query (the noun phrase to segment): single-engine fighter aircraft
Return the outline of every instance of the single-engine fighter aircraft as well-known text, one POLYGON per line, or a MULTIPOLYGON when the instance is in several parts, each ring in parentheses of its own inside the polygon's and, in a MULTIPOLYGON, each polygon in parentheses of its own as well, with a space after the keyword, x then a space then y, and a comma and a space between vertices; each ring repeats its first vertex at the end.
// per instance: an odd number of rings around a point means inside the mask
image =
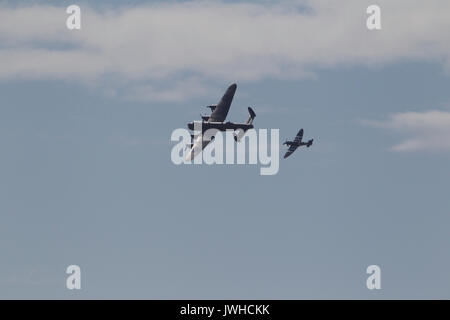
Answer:
POLYGON ((302 141, 304 130, 302 129, 301 128, 297 135, 293 141, 286 141, 282 144, 284 145, 288 145, 290 147, 284 156, 284 158, 286 158, 292 154, 298 147, 306 145, 308 147, 310 147, 313 143, 313 139, 312 139, 307 142, 302 142, 302 141))
POLYGON ((208 136, 204 135, 205 131, 212 129, 219 131, 234 130, 238 132, 234 134, 235 141, 239 142, 246 132, 248 130, 253 128, 253 120, 256 115, 252 108, 247 108, 250 115, 248 119, 245 123, 240 123, 224 122, 226 118, 232 102, 237 86, 236 84, 231 84, 217 105, 206 106, 211 109, 211 115, 201 115, 202 120, 190 122, 188 124, 188 129, 193 131, 199 129, 201 124, 202 131, 201 134, 191 134, 191 143, 186 146, 192 148, 186 157, 187 162, 193 159, 214 139, 214 135, 208 136))

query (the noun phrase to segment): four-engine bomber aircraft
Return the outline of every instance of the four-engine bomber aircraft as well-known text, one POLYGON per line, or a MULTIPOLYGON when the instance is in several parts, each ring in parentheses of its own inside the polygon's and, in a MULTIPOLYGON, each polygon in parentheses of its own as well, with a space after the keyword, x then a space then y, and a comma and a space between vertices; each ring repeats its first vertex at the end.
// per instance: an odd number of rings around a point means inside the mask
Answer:
POLYGON ((204 134, 206 130, 213 129, 220 131, 225 131, 229 129, 235 130, 239 133, 234 135, 234 139, 238 142, 244 136, 246 131, 253 128, 253 120, 256 115, 252 108, 248 108, 250 116, 246 123, 240 123, 224 122, 226 118, 232 102, 237 86, 236 84, 231 84, 217 105, 208 106, 212 111, 211 115, 201 115, 203 121, 195 121, 188 123, 188 129, 194 131, 201 126, 202 130, 201 134, 193 135, 197 133, 191 134, 191 144, 188 145, 191 149, 186 158, 187 162, 193 159, 208 145, 208 143, 214 139, 214 136, 206 137, 204 134))
POLYGON ((294 139, 293 141, 287 141, 283 143, 283 145, 287 145, 290 147, 284 156, 284 158, 286 158, 292 154, 298 147, 306 145, 309 148, 313 143, 313 139, 312 139, 307 142, 302 142, 302 141, 304 130, 302 129, 301 128, 297 135, 294 139))

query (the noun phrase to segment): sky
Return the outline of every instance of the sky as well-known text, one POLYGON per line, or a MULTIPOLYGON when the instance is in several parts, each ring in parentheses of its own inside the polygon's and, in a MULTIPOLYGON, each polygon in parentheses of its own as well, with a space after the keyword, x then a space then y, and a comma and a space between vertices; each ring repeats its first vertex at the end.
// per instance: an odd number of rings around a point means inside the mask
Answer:
POLYGON ((449 211, 450 109, 450 2, 442 0, 350 1, 127 1, 2 1, 0 10, 0 298, 13 299, 450 299, 449 211), (279 128, 281 140, 294 137, 300 127, 305 129, 305 139, 315 138, 313 147, 298 149, 289 159, 281 159, 277 175, 261 176, 259 165, 174 165, 171 160, 171 132, 198 118, 204 106, 217 103, 230 83, 239 85, 227 120, 246 121, 248 105, 256 110, 255 128, 279 128), (381 30, 369 31, 366 27, 366 6, 376 3, 381 7, 381 30), (77 3, 81 9, 81 30, 66 29, 66 6, 77 3), (66 289, 66 267, 73 264, 81 266, 81 290, 66 289), (366 269, 370 264, 381 267, 381 290, 366 289, 366 269))

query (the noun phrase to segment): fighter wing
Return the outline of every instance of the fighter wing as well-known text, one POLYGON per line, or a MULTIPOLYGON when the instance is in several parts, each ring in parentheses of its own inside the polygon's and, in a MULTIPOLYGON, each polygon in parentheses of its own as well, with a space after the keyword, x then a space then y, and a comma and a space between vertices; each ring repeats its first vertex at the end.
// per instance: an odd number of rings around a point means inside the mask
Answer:
POLYGON ((297 143, 302 141, 303 133, 304 132, 303 129, 300 129, 297 135, 294 140, 294 142, 296 142, 297 143))
POLYGON ((231 105, 237 86, 236 84, 231 84, 233 85, 230 85, 218 104, 217 105, 214 109, 208 121, 211 122, 224 122, 225 120, 231 105))
POLYGON ((286 158, 292 154, 298 147, 299 146, 291 145, 288 150, 284 156, 284 158, 286 158))

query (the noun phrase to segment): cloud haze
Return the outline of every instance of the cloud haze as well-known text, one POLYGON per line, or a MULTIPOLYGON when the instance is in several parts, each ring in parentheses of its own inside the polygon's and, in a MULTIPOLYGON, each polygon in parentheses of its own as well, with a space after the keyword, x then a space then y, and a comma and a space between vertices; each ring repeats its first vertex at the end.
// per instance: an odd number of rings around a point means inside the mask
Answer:
POLYGON ((319 68, 329 68, 342 65, 356 65, 371 66, 404 60, 437 61, 448 67, 450 59, 450 21, 448 17, 450 2, 439 0, 423 1, 415 0, 377 1, 382 10, 382 31, 368 31, 365 26, 368 2, 357 0, 340 1, 320 0, 273 3, 236 3, 196 1, 179 3, 175 2, 100 10, 82 4, 82 30, 68 30, 65 25, 66 18, 65 7, 48 6, 0 7, 0 79, 66 79, 88 84, 98 84, 109 89, 126 88, 125 96, 146 100, 178 101, 186 97, 205 94, 205 82, 256 81, 268 78, 295 78, 307 75, 319 68))
POLYGON ((390 115, 387 120, 379 122, 370 122, 372 126, 393 130, 407 136, 405 140, 391 147, 391 150, 400 152, 417 151, 450 151, 450 112, 446 111, 432 110, 424 112, 407 112, 390 115))

